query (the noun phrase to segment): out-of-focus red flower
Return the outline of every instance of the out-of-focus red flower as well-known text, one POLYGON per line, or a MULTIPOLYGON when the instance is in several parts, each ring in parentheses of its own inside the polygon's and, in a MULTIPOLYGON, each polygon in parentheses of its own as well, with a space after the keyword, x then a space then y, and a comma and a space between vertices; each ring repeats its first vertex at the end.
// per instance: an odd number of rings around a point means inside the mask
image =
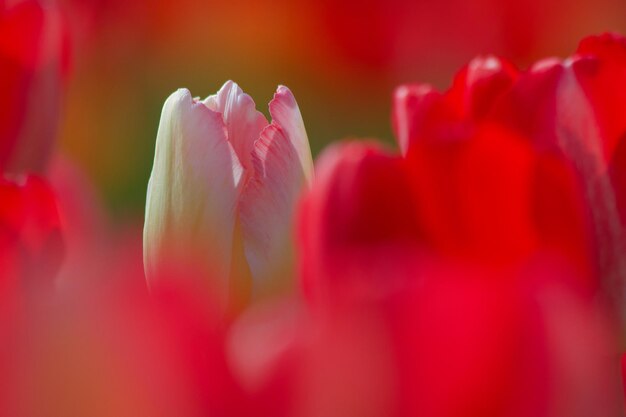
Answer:
POLYGON ((396 91, 393 120, 402 155, 393 155, 370 143, 347 142, 328 149, 317 161, 317 182, 303 200, 298 231, 301 277, 307 301, 318 314, 337 317, 337 310, 366 304, 385 323, 396 364, 397 410, 401 415, 440 416, 508 415, 619 415, 621 410, 615 330, 605 301, 618 291, 619 252, 623 233, 615 193, 620 193, 608 165, 614 161, 611 145, 625 134, 610 100, 616 100, 625 74, 621 64, 623 42, 612 35, 584 40, 579 49, 587 54, 560 63, 541 63, 524 73, 497 57, 477 58, 459 72, 451 88, 443 94, 426 85, 403 86, 396 91), (594 90, 582 83, 583 75, 594 75, 594 90), (599 87, 599 77, 612 77, 599 87), (604 118, 611 119, 610 129, 604 127, 604 118))
POLYGON ((53 2, 43 3, 37 0, 22 0, 15 2, 0 2, 0 106, 0 170, 20 173, 30 171, 41 172, 46 168, 49 156, 52 152, 57 131, 63 77, 68 72, 69 58, 69 42, 63 18, 53 2))
POLYGON ((9 331, 6 345, 0 350, 0 362, 9 372, 2 374, 1 382, 8 382, 0 397, 0 410, 3 415, 23 416, 46 415, 138 416, 177 415, 185 416, 230 415, 236 404, 237 388, 226 365, 222 342, 224 327, 213 310, 197 292, 181 284, 174 287, 154 286, 150 294, 122 281, 104 283, 96 290, 87 287, 59 294, 43 303, 26 311, 18 317, 19 325, 9 331))
POLYGON ((534 147, 544 153, 553 155, 569 164, 577 174, 577 181, 583 193, 593 228, 591 239, 595 248, 595 260, 604 290, 619 306, 624 298, 624 279, 626 275, 626 259, 623 255, 625 244, 624 226, 625 198, 623 186, 624 171, 623 154, 626 125, 620 104, 626 97, 626 43, 620 35, 605 34, 600 36, 586 38, 581 42, 575 55, 565 61, 547 60, 538 63, 522 75, 519 80, 493 109, 493 119, 512 128, 532 141, 534 147))
MULTIPOLYGON (((292 301, 252 307, 233 326, 227 344, 229 363, 244 392, 248 410, 279 416, 359 415, 372 416, 528 416, 593 415, 600 411, 605 415, 618 416, 621 405, 613 329, 589 299, 571 288, 566 272, 547 262, 528 265, 526 269, 495 272, 479 267, 423 258, 414 263, 414 271, 401 288, 374 296, 360 294, 347 303, 330 305, 312 312, 292 301)), ((360 272, 352 280, 364 278, 360 272)), ((391 267, 389 275, 398 272, 391 267)))
POLYGON ((461 235, 459 225, 450 223, 444 207, 469 220, 473 211, 484 218, 476 224, 481 240, 494 236, 490 252, 507 249, 506 242, 527 245, 538 239, 541 244, 560 251, 610 297, 619 302, 623 298, 624 262, 624 224, 622 144, 626 130, 623 112, 618 104, 626 98, 626 45, 619 35, 607 34, 584 39, 574 56, 564 61, 550 59, 539 62, 526 71, 518 71, 503 60, 493 57, 474 60, 457 77, 451 89, 444 93, 438 93, 428 86, 405 86, 397 89, 394 106, 394 125, 400 146, 416 171, 416 182, 424 193, 425 207, 432 207, 427 224, 449 232, 455 239, 461 235), (464 200, 446 201, 456 194, 465 195, 464 200), (439 192, 444 188, 453 192, 439 192))
POLYGON ((326 300, 345 292, 340 288, 359 286, 361 291, 373 294, 382 294, 397 285, 396 279, 401 276, 405 258, 418 255, 424 236, 418 213, 419 208, 412 195, 408 166, 405 160, 381 149, 376 143, 346 143, 331 146, 317 159, 315 187, 306 196, 300 208, 298 223, 300 274, 304 291, 310 298, 326 300), (356 277, 357 282, 349 282, 356 277))
POLYGON ((10 297, 22 291, 28 292, 33 291, 52 290, 54 278, 60 267, 63 253, 63 245, 59 217, 55 195, 46 181, 36 176, 26 176, 16 180, 0 179, 0 260, 0 297, 10 297))
POLYGON ((544 262, 513 271, 494 273, 465 264, 434 263, 422 269, 415 277, 418 283, 402 292, 388 304, 397 350, 394 355, 400 375, 400 405, 403 410, 402 415, 443 416, 503 415, 512 416, 539 415, 550 416, 578 414, 592 416, 600 410, 606 415, 619 415, 619 384, 615 370, 615 339, 605 319, 588 299, 570 288, 565 272, 544 262))

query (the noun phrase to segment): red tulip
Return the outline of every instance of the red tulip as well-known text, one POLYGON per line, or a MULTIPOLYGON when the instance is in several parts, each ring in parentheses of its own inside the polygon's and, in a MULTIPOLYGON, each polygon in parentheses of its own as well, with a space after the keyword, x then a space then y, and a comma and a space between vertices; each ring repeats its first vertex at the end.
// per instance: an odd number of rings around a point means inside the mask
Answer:
POLYGON ((8 296, 16 290, 38 291, 52 289, 54 278, 61 264, 63 249, 59 217, 55 195, 45 180, 35 176, 30 176, 14 181, 4 179, 0 180, 0 254, 0 297, 8 296))
POLYGON ((41 172, 45 169, 52 151, 57 131, 63 74, 67 71, 68 61, 68 39, 62 16, 52 3, 43 5, 39 0, 21 0, 16 2, 0 2, 0 105, 0 172, 9 171, 19 173, 32 171, 41 172))
MULTIPOLYGON (((390 374, 398 393, 392 409, 400 415, 439 416, 505 415, 509 416, 620 415, 617 336, 604 301, 620 288, 620 252, 623 232, 619 212, 615 151, 624 131, 617 106, 623 77, 621 41, 609 36, 582 41, 580 49, 588 55, 560 63, 542 63, 523 73, 498 57, 478 58, 461 70, 450 89, 442 94, 428 86, 403 86, 396 91, 393 120, 402 156, 383 151, 376 144, 349 142, 329 148, 317 161, 316 183, 302 201, 298 233, 301 277, 306 298, 316 313, 334 319, 361 306, 382 321, 395 361, 390 374)), ((329 380, 341 377, 339 367, 329 380)))
MULTIPOLYGON (((494 241, 503 250, 503 237, 518 244, 532 238, 527 232, 534 231, 542 245, 561 251, 612 298, 619 304, 624 291, 624 209, 622 145, 626 127, 620 104, 626 97, 626 48, 624 40, 617 35, 607 34, 583 39, 575 56, 563 61, 552 59, 536 63, 530 70, 520 72, 504 61, 494 57, 472 61, 457 77, 451 89, 442 94, 426 86, 406 86, 398 89, 394 106, 394 124, 401 148, 417 171, 416 180, 430 197, 428 206, 433 206, 431 225, 437 224, 437 215, 445 222, 439 222, 444 229, 450 226, 437 198, 430 198, 443 184, 443 175, 456 177, 446 183, 448 187, 458 184, 458 191, 471 190, 469 206, 487 215, 479 228, 481 239, 489 236, 490 230, 507 232, 494 241), (519 211, 527 206, 526 218, 533 226, 523 225, 519 220, 497 225, 496 219, 519 211), (493 189, 479 195, 471 180, 483 170, 487 176, 479 182, 481 188, 497 186, 500 191, 493 189), (460 162, 466 158, 471 147, 477 148, 475 157, 486 162, 469 161, 465 172, 460 162), (523 189, 531 205, 513 202, 513 198, 523 198, 523 189), (528 183, 512 182, 511 174, 528 183), (500 156, 486 157, 486 152, 498 152, 500 156)), ((449 201, 462 217, 470 215, 468 207, 449 201)), ((450 231, 456 239, 459 229, 455 228, 450 231)))

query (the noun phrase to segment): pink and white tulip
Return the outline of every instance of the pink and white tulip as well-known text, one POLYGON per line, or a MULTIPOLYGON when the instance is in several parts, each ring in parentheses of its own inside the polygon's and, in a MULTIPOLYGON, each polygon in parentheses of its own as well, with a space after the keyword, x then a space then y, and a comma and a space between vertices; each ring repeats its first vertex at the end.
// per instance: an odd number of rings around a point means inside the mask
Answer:
POLYGON ((152 283, 164 274, 171 276, 171 268, 199 280, 221 305, 236 304, 292 281, 292 219, 295 206, 301 191, 310 184, 313 174, 313 163, 304 124, 294 97, 288 88, 280 85, 268 107, 273 121, 269 124, 263 114, 256 110, 253 100, 232 81, 228 81, 218 92, 202 101, 192 97, 188 90, 181 89, 172 94, 165 103, 157 136, 154 163, 148 187, 144 231, 144 264, 148 281, 152 283))

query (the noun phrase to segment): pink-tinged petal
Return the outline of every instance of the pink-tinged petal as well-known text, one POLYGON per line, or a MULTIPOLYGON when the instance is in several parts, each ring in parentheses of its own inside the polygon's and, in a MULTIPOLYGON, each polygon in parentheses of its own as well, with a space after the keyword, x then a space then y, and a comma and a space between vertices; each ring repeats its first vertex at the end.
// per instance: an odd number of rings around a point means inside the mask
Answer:
POLYGON ((292 251, 291 244, 292 217, 297 200, 304 183, 304 175, 298 161, 297 153, 280 128, 273 124, 264 130, 256 144, 253 159, 255 174, 246 185, 240 204, 240 217, 243 235, 245 255, 256 286, 255 290, 281 284, 277 282, 268 283, 263 281, 286 280, 291 268, 292 251), (288 270, 281 270, 284 266, 288 270))
POLYGON ((247 175, 252 175, 252 155, 254 147, 254 142, 259 138, 261 131, 269 124, 263 114, 256 110, 255 104, 251 97, 243 92, 239 86, 232 81, 227 81, 217 93, 208 97, 204 100, 204 104, 212 110, 221 113, 226 127, 227 136, 241 163, 248 173, 247 175))
POLYGON ((310 183, 313 174, 310 150, 303 123, 294 97, 287 88, 280 86, 270 104, 270 111, 274 121, 263 130, 252 155, 254 173, 244 189, 240 205, 240 217, 244 241, 245 255, 255 283, 255 292, 264 291, 274 287, 281 287, 291 278, 293 266, 292 257, 293 248, 292 239, 293 218, 295 207, 302 190, 310 183))
POLYGON ((193 272, 209 291, 216 291, 215 298, 224 303, 228 296, 228 283, 236 210, 243 170, 226 136, 226 130, 220 114, 208 109, 204 104, 195 101, 187 90, 181 89, 170 96, 165 103, 157 136, 154 163, 148 187, 144 231, 144 261, 147 279, 151 282, 168 273, 167 268, 171 267, 193 272))
POLYGON ((281 128, 286 138, 290 141, 291 145, 295 150, 307 184, 310 185, 313 178, 313 162, 309 143, 303 120, 297 103, 291 91, 286 87, 281 85, 277 89, 272 100, 269 105, 269 109, 273 124, 281 128))

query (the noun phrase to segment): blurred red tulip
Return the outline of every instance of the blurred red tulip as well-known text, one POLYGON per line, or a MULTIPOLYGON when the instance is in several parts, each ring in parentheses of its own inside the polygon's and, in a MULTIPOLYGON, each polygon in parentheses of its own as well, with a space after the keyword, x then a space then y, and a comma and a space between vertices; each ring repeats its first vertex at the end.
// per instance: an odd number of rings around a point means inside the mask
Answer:
POLYGON ((212 310, 191 288, 154 286, 150 296, 145 292, 118 281, 101 285, 97 291, 87 290, 64 292, 19 316, 19 325, 9 333, 11 343, 0 349, 0 365, 7 361, 9 373, 1 375, 10 396, 0 406, 2 415, 23 416, 155 416, 178 415, 184 416, 231 415, 237 390, 226 366, 222 340, 223 327, 212 310))
POLYGON ((416 416, 556 416, 567 415, 592 416, 598 413, 609 416, 621 415, 619 381, 616 369, 616 339, 605 317, 587 297, 572 289, 566 272, 544 261, 517 271, 511 270, 494 274, 482 268, 474 268, 467 264, 435 263, 420 269, 416 284, 390 300, 391 326, 396 332, 395 356, 400 376, 400 399, 401 415, 416 416))
POLYGON ((301 205, 298 235, 301 277, 305 295, 314 312, 337 319, 337 310, 367 304, 369 313, 384 318, 394 352, 397 394, 395 411, 404 416, 501 416, 620 415, 617 338, 610 311, 621 304, 604 305, 610 296, 621 302, 618 256, 623 233, 614 196, 620 189, 611 183, 611 146, 624 134, 618 109, 607 104, 619 99, 626 67, 622 67, 623 41, 611 35, 583 41, 580 48, 587 55, 559 63, 540 63, 527 72, 519 72, 510 64, 496 57, 478 58, 461 70, 449 91, 441 94, 429 86, 402 86, 396 91, 393 122, 403 156, 391 154, 372 144, 350 142, 330 147, 317 161, 317 180, 301 205), (593 91, 581 80, 583 75, 611 78, 593 91), (612 130, 602 127, 606 117, 612 130))
POLYGON ((593 228, 592 240, 595 248, 595 257, 603 288, 619 307, 623 303, 625 294, 626 260, 622 254, 626 247, 625 224, 626 198, 622 184, 624 175, 623 152, 626 135, 625 113, 618 104, 626 100, 626 41, 620 35, 606 34, 584 39, 580 44, 576 55, 564 61, 548 60, 538 63, 520 78, 498 106, 493 109, 495 120, 511 127, 532 140, 534 146, 542 152, 552 154, 565 161, 576 171, 578 184, 583 193, 593 228))
POLYGON ((476 230, 482 239, 498 231, 490 251, 506 249, 504 242, 519 244, 538 238, 553 250, 559 248, 585 275, 598 277, 593 279, 618 306, 624 300, 624 224, 622 144, 626 132, 625 117, 618 103, 626 99, 626 43, 619 35, 608 34, 583 40, 576 55, 562 62, 554 59, 539 62, 528 71, 519 72, 503 60, 493 57, 474 60, 457 77, 451 89, 441 94, 426 86, 407 86, 397 89, 394 107, 394 124, 400 146, 416 170, 416 181, 426 193, 427 207, 433 207, 428 226, 439 225, 456 239, 459 235, 459 225, 451 225, 437 198, 449 198, 454 193, 438 191, 444 186, 466 194, 468 206, 451 200, 447 204, 461 216, 470 216, 473 210, 486 216, 476 230), (515 212, 526 217, 506 220, 503 216, 512 216, 515 212), (527 199, 515 203, 514 198, 527 199), (528 235, 534 229, 537 236, 528 235))
POLYGON ((15 295, 14 290, 20 296, 22 291, 31 292, 50 291, 53 287, 55 277, 61 265, 63 250, 62 234, 55 195, 46 181, 36 176, 26 176, 16 180, 0 179, 0 260, 0 297, 15 295))
POLYGON ((0 6, 0 106, 0 172, 41 172, 46 168, 48 160, 52 152, 57 131, 63 77, 68 69, 69 40, 65 28, 63 18, 53 2, 43 3, 37 0, 22 0, 15 2, 1 1, 0 6))

